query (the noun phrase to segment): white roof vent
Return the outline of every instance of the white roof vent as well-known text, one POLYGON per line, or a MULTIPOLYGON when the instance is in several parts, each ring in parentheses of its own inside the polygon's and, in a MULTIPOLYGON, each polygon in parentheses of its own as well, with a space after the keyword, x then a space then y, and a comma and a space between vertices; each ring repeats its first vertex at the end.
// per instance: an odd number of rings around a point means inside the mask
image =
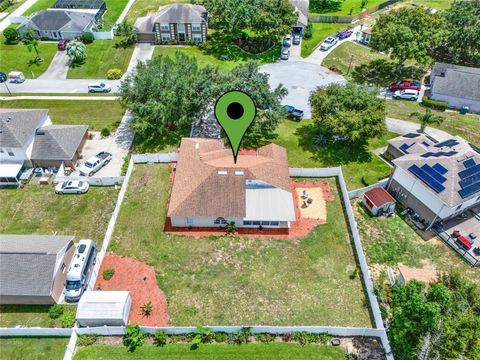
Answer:
POLYGON ((228 172, 226 171, 218 171, 218 175, 223 175, 224 176, 228 174, 228 172))
POLYGON ((235 171, 235 175, 238 176, 243 176, 244 175, 244 171, 235 171))
POLYGON ((201 144, 197 143, 195 145, 195 149, 198 150, 200 145, 201 144))

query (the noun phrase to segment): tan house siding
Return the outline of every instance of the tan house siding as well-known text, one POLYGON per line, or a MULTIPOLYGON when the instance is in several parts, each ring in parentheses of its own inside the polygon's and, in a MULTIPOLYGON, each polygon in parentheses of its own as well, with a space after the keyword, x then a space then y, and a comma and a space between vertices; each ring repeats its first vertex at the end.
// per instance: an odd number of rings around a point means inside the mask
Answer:
POLYGON ((75 247, 73 243, 71 243, 64 256, 61 261, 60 266, 55 275, 53 280, 52 291, 52 298, 56 304, 62 295, 66 280, 67 271, 75 251, 75 247), (62 272, 62 263, 66 265, 62 272))

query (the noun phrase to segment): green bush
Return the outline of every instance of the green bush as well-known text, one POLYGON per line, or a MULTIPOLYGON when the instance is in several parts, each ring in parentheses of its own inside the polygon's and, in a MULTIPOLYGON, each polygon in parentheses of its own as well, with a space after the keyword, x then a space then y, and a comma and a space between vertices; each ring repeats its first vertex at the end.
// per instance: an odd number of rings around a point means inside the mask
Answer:
POLYGON ((77 345, 82 346, 88 346, 92 345, 96 342, 97 338, 97 336, 95 335, 80 335, 77 340, 77 345))
POLYGON ((178 45, 179 41, 178 43, 178 40, 174 39, 170 39, 172 40, 167 41, 167 45, 178 45))
POLYGON ((297 342, 301 345, 305 345, 309 343, 309 337, 307 333, 308 332, 302 331, 304 332, 294 332, 293 335, 293 340, 297 342))
POLYGON ((154 334, 154 342, 156 346, 164 347, 167 343, 167 339, 168 339, 166 332, 164 330, 160 330, 154 334))
POLYGON ((254 335, 253 334, 251 330, 251 327, 243 327, 239 330, 238 335, 238 337, 241 343, 247 343, 251 340, 249 338, 254 335))
POLYGON ((223 343, 227 341, 229 337, 229 334, 222 332, 217 332, 213 333, 214 342, 219 343, 223 343))
POLYGON ((259 334, 255 335, 256 341, 259 342, 266 343, 270 343, 274 341, 275 340, 275 336, 271 334, 266 334, 267 333, 263 334, 259 334))
POLYGON ((424 96, 422 99, 422 105, 426 107, 431 108, 435 110, 441 111, 445 111, 448 107, 448 103, 443 101, 438 101, 432 100, 424 96))
POLYGON ((310 39, 312 37, 313 33, 312 27, 311 23, 308 23, 308 24, 304 31, 303 36, 304 39, 310 39))
POLYGON ((143 306, 141 307, 143 315, 147 316, 146 317, 150 316, 153 310, 153 306, 151 302, 151 301, 148 302, 143 304, 143 306))
POLYGON ((75 314, 76 313, 68 311, 70 312, 66 312, 60 317, 59 322, 60 320, 60 326, 63 328, 70 328, 74 326, 76 320, 75 318, 75 314))
MULTIPOLYGON (((110 135, 111 133, 109 129, 107 128, 102 128, 100 133, 102 137, 106 137, 110 135)), ((113 270, 111 269, 106 269, 109 270, 113 270)), ((113 277, 113 272, 112 275, 113 277)), ((107 278, 106 280, 108 280, 107 278)))
POLYGON ((94 41, 94 37, 93 33, 89 32, 84 32, 81 37, 81 41, 85 44, 90 44, 94 41))
POLYGON ((2 12, 14 4, 14 1, 12 0, 6 0, 0 3, 0 12, 2 12))
POLYGON ((188 39, 190 40, 185 41, 185 45, 192 46, 196 46, 197 44, 198 43, 194 40, 192 39, 188 39))
POLYGON ((19 36, 18 32, 16 29, 8 27, 9 28, 7 28, 3 30, 3 34, 5 38, 7 44, 13 44, 17 43, 19 36))
POLYGON ((107 79, 112 80, 116 80, 120 79, 123 75, 123 71, 120 69, 116 68, 112 68, 107 71, 107 79))
POLYGON ((233 222, 228 223, 225 228, 226 233, 228 234, 232 234, 236 232, 237 228, 235 222, 231 221, 233 222))
POLYGON ((64 313, 64 309, 62 305, 57 304, 53 304, 49 309, 48 314, 51 319, 56 319, 60 317, 64 313))
POLYGON ((126 346, 128 351, 133 353, 136 349, 144 344, 145 338, 144 334, 142 334, 139 326, 138 325, 134 326, 130 324, 126 326, 126 334, 123 340, 123 345, 126 346))
POLYGON ((127 172, 130 160, 130 156, 129 155, 125 155, 127 156, 124 156, 122 165, 121 170, 121 174, 123 177, 126 173, 127 172))
MULTIPOLYGON (((115 270, 113 269, 105 269, 102 273, 103 279, 106 280, 110 280, 113 276, 115 272, 115 270)), ((103 128, 102 131, 102 136, 104 136, 103 133, 103 128)))

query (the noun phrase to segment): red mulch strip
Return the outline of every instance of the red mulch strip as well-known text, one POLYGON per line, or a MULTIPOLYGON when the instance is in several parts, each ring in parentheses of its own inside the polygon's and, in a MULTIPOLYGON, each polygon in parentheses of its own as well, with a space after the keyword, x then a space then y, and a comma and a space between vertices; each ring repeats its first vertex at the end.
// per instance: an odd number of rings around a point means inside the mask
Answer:
MULTIPOLYGON (((283 239, 293 239, 303 237, 312 231, 318 225, 326 223, 321 220, 301 218, 298 203, 295 198, 294 205, 295 207, 296 221, 291 223, 291 229, 271 229, 245 228, 238 228, 235 235, 254 237, 261 237, 283 239)), ((198 238, 212 236, 221 236, 225 235, 225 231, 221 228, 213 227, 203 228, 205 227, 194 227, 190 228, 184 227, 173 227, 168 217, 163 231, 198 238)), ((333 201, 334 197, 333 193, 328 182, 302 181, 292 181, 291 183, 293 196, 296 196, 296 188, 309 188, 318 187, 322 188, 325 201, 333 201)))
POLYGON ((101 290, 121 291, 129 291, 132 299, 131 310, 129 316, 129 323, 134 324, 139 324, 145 326, 168 326, 169 318, 166 298, 164 294, 158 287, 156 280, 155 273, 153 268, 137 260, 127 257, 105 256, 102 263, 95 287, 96 290, 101 283, 101 290), (141 306, 150 301, 152 304, 152 312, 147 318, 142 312, 141 306), (104 280, 102 274, 104 269, 114 269, 115 273, 110 280, 104 280))

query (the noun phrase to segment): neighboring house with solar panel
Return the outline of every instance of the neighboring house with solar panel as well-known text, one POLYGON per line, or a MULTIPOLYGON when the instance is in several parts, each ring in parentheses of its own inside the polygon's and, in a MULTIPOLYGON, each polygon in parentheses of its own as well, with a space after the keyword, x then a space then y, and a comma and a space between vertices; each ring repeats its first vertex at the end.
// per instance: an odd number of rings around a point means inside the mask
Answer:
POLYGON ((387 186, 388 191, 404 206, 412 209, 418 216, 420 221, 428 228, 438 222, 451 218, 480 203, 480 154, 463 139, 459 137, 453 137, 449 140, 437 143, 422 134, 408 134, 390 140, 387 150, 388 155, 393 159, 394 169, 387 186))
POLYGON ((456 65, 443 63, 435 63, 430 76, 430 98, 434 100, 448 102, 449 106, 453 108, 460 109, 466 105, 471 112, 480 113, 480 68, 475 68, 456 65))

